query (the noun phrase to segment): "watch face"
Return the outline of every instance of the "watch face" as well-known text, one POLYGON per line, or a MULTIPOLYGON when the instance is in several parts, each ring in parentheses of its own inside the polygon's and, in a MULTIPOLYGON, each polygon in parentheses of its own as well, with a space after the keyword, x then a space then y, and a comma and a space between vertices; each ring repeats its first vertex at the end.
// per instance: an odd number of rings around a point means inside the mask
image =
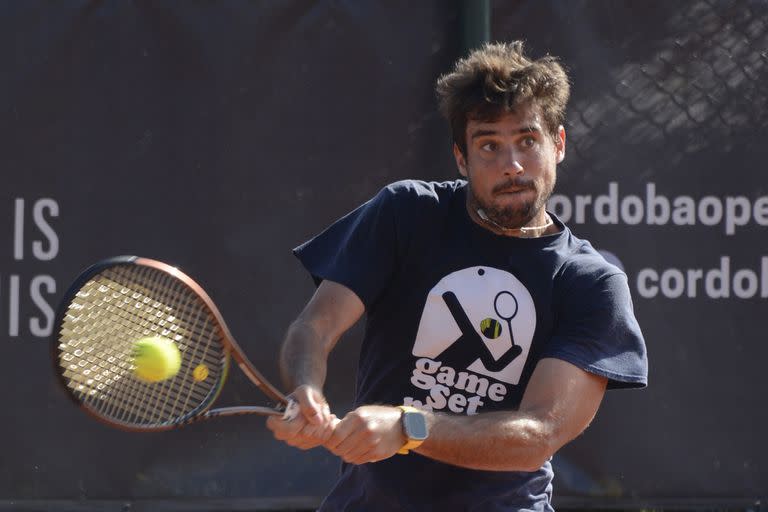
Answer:
POLYGON ((403 424, 406 436, 410 439, 422 441, 427 438, 428 432, 425 418, 420 412, 403 412, 403 424))

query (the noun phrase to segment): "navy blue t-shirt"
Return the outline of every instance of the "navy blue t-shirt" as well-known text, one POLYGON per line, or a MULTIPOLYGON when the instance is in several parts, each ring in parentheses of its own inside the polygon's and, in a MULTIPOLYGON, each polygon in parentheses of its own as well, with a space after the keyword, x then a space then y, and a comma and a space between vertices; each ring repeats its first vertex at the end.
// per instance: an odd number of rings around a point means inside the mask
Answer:
MULTIPOLYGON (((357 376, 355 404, 407 404, 442 413, 465 414, 517 409, 537 361, 548 356, 565 360, 589 372, 608 378, 608 388, 641 387, 647 383, 647 361, 644 340, 634 315, 626 274, 608 262, 586 241, 578 239, 551 213, 561 232, 537 238, 501 237, 473 223, 466 209, 466 181, 438 182, 407 181, 394 183, 294 251, 318 284, 324 278, 343 284, 357 294, 366 307, 367 317, 357 376)), ((357 466, 343 463, 340 477, 320 511, 464 510, 493 511, 550 510, 553 472, 549 462, 535 472, 503 472, 472 470, 443 463, 415 454, 357 466)))

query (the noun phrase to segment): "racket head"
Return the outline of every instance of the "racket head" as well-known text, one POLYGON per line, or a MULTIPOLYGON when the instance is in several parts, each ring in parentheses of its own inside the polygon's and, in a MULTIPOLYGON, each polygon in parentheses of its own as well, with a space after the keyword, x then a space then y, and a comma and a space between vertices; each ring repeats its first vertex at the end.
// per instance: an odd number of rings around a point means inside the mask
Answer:
POLYGON ((57 312, 51 343, 53 362, 60 382, 74 402, 97 419, 117 428, 132 431, 150 431, 165 430, 180 426, 202 416, 212 405, 221 391, 230 367, 231 336, 214 304, 197 283, 176 268, 158 261, 132 256, 121 256, 101 261, 86 269, 66 291, 57 312), (163 381, 150 383, 136 377, 133 356, 133 344, 146 336, 159 336, 173 340, 179 350, 182 362, 177 374, 163 381))

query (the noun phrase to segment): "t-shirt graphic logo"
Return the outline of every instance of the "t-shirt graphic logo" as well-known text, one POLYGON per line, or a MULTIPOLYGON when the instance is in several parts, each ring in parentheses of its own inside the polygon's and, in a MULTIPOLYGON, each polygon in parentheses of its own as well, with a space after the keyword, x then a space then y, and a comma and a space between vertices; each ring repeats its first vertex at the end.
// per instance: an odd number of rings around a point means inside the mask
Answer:
POLYGON ((522 283, 512 273, 489 267, 471 267, 454 272, 445 277, 429 292, 418 330, 412 355, 433 359, 458 370, 465 368, 475 373, 485 375, 506 383, 516 385, 519 381, 532 341, 536 323, 535 307, 531 295, 522 283))

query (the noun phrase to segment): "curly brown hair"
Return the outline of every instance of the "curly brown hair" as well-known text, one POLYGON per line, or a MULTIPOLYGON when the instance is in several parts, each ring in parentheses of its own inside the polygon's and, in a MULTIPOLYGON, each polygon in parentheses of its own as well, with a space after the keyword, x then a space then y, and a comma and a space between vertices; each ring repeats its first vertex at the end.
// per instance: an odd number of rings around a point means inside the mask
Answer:
POLYGON ((547 131, 555 137, 559 127, 564 124, 566 106, 570 95, 570 85, 566 72, 556 57, 548 55, 533 61, 524 54, 522 40, 509 43, 487 43, 456 63, 453 71, 440 77, 436 85, 440 111, 450 124, 453 140, 462 153, 466 155, 466 127, 468 120, 494 121, 504 114, 513 111, 519 105, 530 102, 539 107, 547 131))

